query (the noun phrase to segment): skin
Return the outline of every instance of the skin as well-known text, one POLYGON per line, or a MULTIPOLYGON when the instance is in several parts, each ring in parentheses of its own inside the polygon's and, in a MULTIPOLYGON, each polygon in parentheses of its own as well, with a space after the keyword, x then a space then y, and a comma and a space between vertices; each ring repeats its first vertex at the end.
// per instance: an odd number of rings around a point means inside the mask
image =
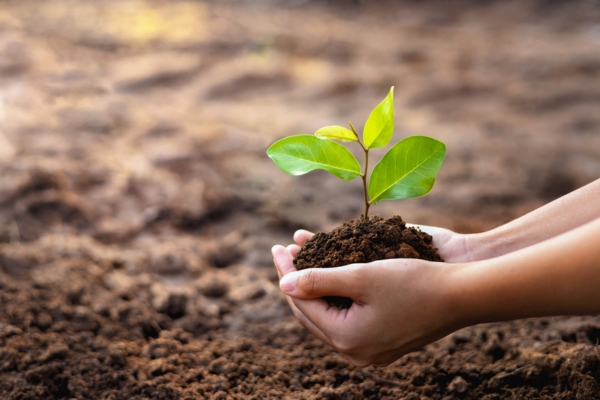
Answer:
POLYGON ((311 233, 302 229, 294 235, 295 245, 273 247, 272 252, 280 279, 280 287, 299 322, 325 342, 343 354, 356 366, 386 366, 406 354, 461 328, 480 323, 556 315, 583 315, 600 313, 600 189, 599 179, 518 219, 490 231, 476 234, 459 234, 443 228, 421 226, 422 230, 431 234, 445 263, 436 263, 413 259, 385 260, 330 269, 308 269, 296 272, 292 260, 311 233), (327 305, 322 296, 340 296, 353 298, 354 302, 349 309, 341 310, 327 305))

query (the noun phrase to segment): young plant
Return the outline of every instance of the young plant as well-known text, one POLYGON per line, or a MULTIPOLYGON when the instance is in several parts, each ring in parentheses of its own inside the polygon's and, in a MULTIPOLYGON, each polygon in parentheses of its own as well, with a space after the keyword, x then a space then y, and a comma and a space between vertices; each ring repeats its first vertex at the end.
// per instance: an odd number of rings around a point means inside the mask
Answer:
POLYGON ((386 147, 393 136, 394 125, 393 86, 384 100, 374 108, 364 126, 362 140, 353 125, 349 123, 350 129, 340 126, 326 126, 316 131, 314 135, 297 135, 281 139, 268 148, 267 154, 282 171, 295 176, 319 169, 325 170, 344 180, 351 180, 360 176, 363 182, 365 210, 363 219, 367 219, 370 206, 386 199, 392 200, 423 196, 432 189, 438 172, 445 157, 446 147, 442 142, 426 136, 413 136, 405 138, 392 147, 374 168, 369 179, 368 174, 370 149, 386 147), (364 167, 362 171, 358 161, 349 150, 333 140, 344 142, 357 142, 364 152, 364 167))

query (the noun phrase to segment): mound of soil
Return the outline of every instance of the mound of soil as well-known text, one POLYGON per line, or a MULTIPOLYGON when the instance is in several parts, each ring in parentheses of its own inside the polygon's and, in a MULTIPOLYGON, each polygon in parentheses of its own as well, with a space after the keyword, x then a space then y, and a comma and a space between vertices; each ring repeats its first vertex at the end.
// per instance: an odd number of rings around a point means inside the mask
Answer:
MULTIPOLYGON (((431 236, 414 227, 408 227, 399 215, 385 219, 379 216, 373 216, 366 219, 362 218, 349 221, 329 232, 319 232, 304 244, 294 260, 294 264, 298 270, 309 268, 329 268, 358 263, 367 263, 378 260, 398 258, 417 258, 429 261, 443 261, 433 245, 431 236)), ((348 309, 352 303, 351 299, 336 297, 325 298, 330 305, 348 309)))
POLYGON ((319 232, 306 242, 293 262, 298 270, 309 268, 329 268, 358 263, 366 263, 378 260, 397 258, 418 258, 430 261, 443 261, 433 245, 431 236, 414 227, 406 227, 405 223, 400 216, 395 216, 385 219, 379 216, 373 216, 366 219, 355 219, 345 223, 329 232, 319 232))

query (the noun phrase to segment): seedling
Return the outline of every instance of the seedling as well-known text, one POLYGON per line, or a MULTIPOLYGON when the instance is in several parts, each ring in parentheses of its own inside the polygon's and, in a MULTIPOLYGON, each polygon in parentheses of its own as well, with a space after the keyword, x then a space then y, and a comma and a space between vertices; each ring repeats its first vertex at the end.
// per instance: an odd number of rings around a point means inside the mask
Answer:
POLYGON ((369 179, 369 153, 371 149, 386 147, 392 139, 394 128, 393 86, 385 99, 374 108, 364 126, 362 140, 353 125, 349 122, 350 129, 338 125, 324 127, 316 131, 314 135, 296 135, 281 139, 268 148, 267 154, 281 170, 291 175, 298 176, 320 168, 344 180, 351 180, 361 176, 363 184, 365 207, 363 217, 367 219, 370 206, 384 200, 402 199, 423 196, 432 189, 438 172, 445 157, 446 147, 442 142, 426 136, 410 136, 394 145, 374 168, 369 179), (361 172, 360 163, 348 149, 334 140, 345 142, 357 142, 364 152, 364 167, 361 172))

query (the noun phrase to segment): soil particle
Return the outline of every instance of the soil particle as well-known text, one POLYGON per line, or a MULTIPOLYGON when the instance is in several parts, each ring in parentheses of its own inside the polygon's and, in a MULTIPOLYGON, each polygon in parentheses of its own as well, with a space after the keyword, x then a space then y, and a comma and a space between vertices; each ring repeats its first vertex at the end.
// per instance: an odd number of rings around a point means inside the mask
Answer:
POLYGON ((459 376, 456 376, 450 383, 447 388, 449 392, 454 393, 460 394, 465 392, 468 388, 469 385, 467 381, 463 378, 459 376))

